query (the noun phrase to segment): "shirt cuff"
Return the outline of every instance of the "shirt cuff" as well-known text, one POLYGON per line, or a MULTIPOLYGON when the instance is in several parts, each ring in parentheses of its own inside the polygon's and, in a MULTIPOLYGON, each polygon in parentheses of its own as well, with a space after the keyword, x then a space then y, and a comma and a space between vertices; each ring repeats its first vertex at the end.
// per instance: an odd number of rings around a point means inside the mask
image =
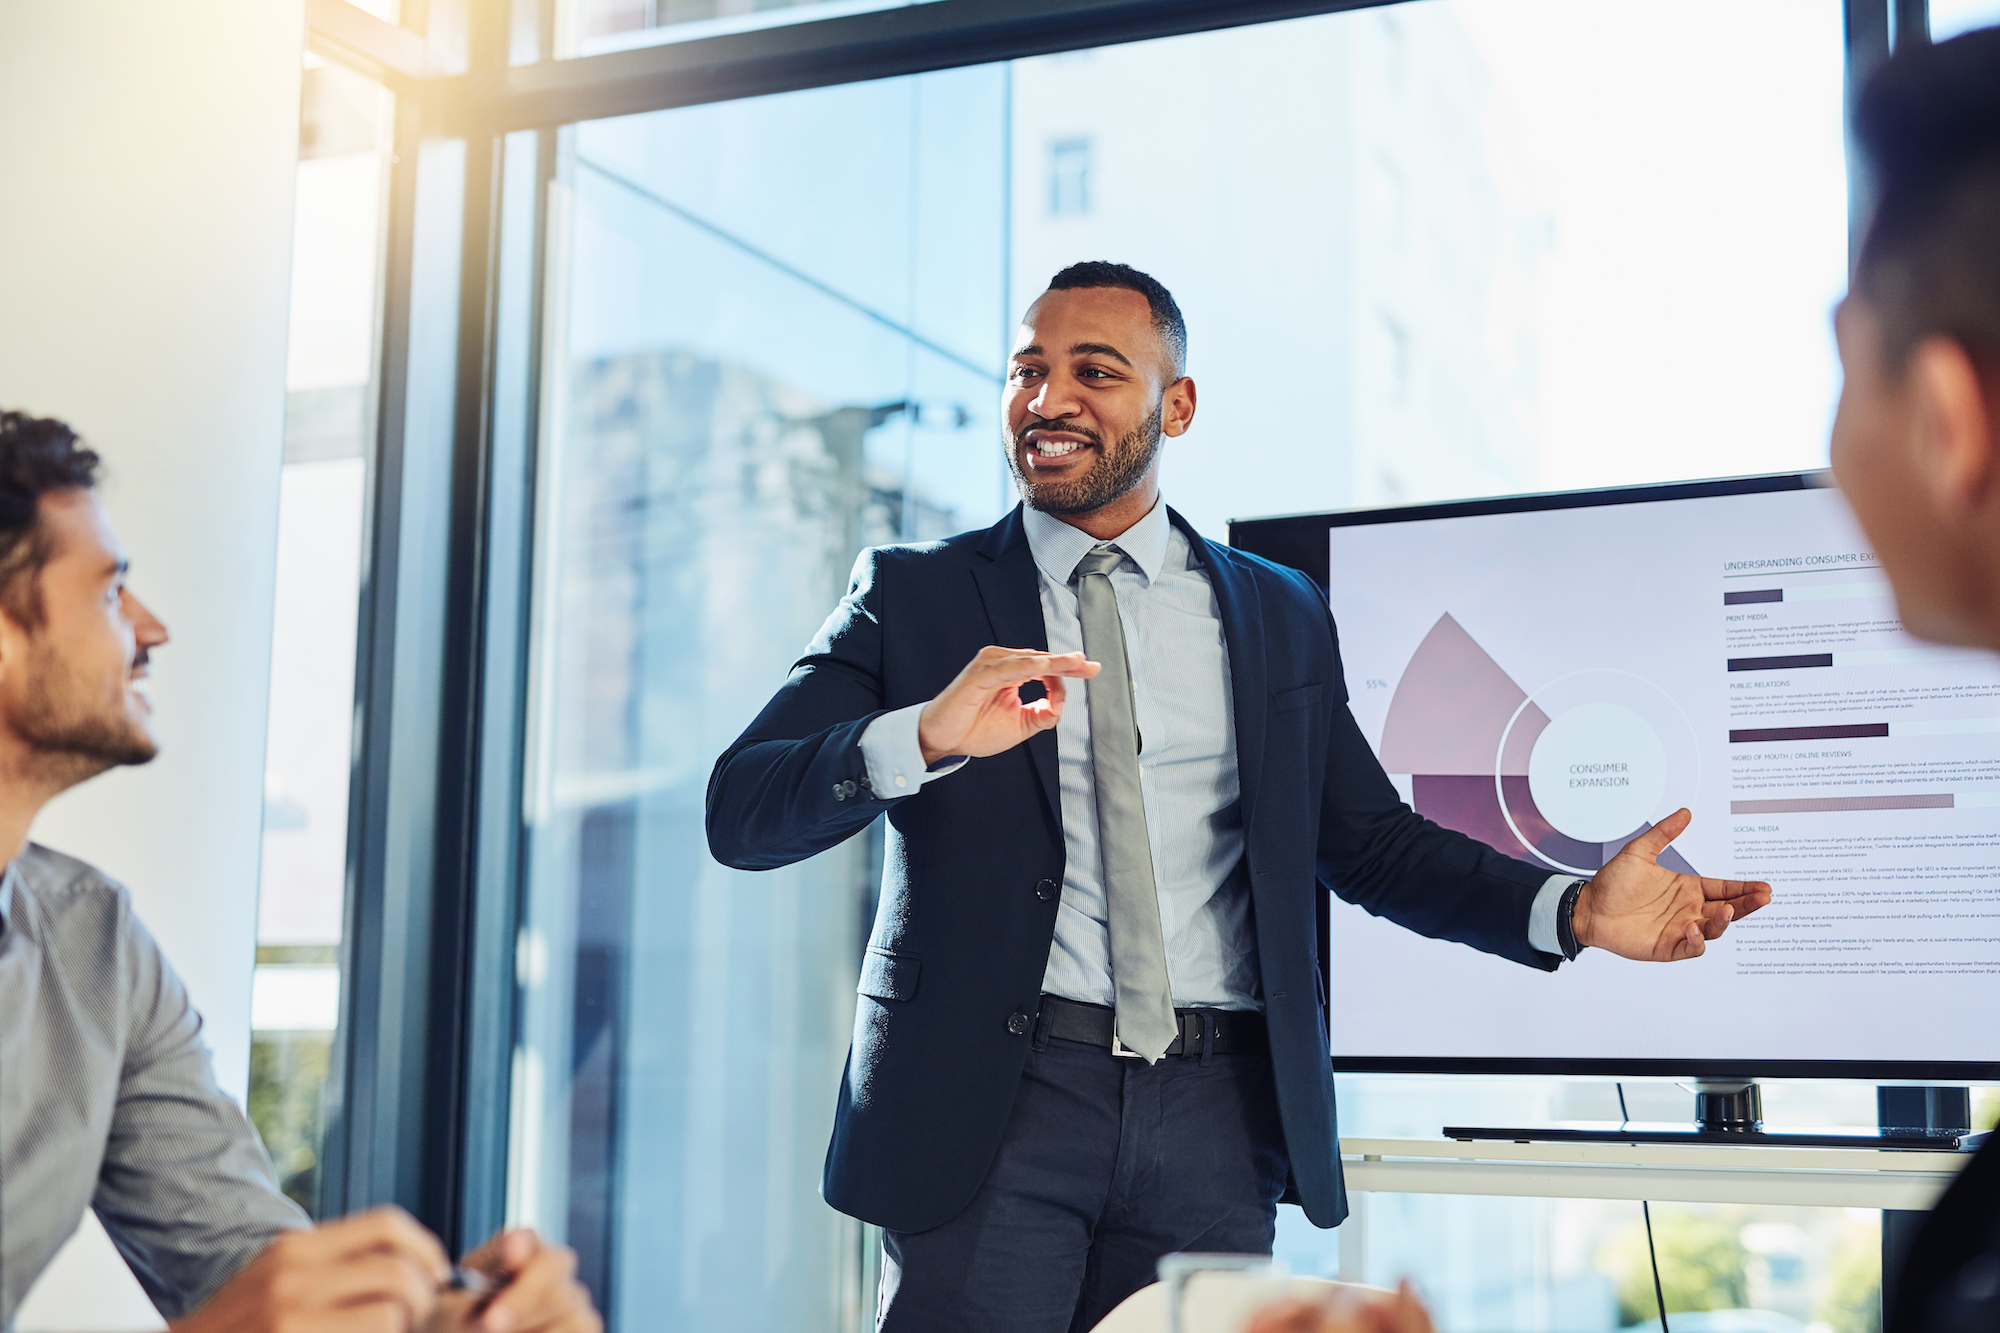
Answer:
POLYGON ((1531 907, 1528 934, 1530 946, 1539 952, 1561 955, 1563 951, 1558 938, 1557 918, 1563 894, 1573 885, 1585 882, 1577 876, 1558 874, 1550 877, 1539 891, 1531 907))
POLYGON ((947 756, 930 767, 924 763, 918 733, 921 711, 925 705, 919 704, 888 712, 878 717, 865 728, 859 742, 874 797, 879 800, 891 800, 914 794, 926 783, 956 771, 964 765, 968 756, 947 756))

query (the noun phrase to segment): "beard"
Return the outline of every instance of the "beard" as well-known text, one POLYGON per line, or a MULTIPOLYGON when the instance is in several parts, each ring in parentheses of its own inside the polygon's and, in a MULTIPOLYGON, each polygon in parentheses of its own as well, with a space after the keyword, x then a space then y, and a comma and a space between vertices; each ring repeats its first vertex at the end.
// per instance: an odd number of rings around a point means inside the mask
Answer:
POLYGON ((38 644, 32 651, 28 687, 7 720, 15 734, 28 744, 43 775, 69 786, 115 767, 145 764, 157 756, 157 743, 127 709, 123 679, 109 699, 94 691, 45 646, 38 644))
POLYGON ((1101 435, 1083 426, 1032 418, 1006 439, 1006 456, 1024 503, 1031 508, 1060 517, 1086 514, 1101 508, 1136 488, 1156 459, 1162 434, 1163 399, 1144 422, 1107 448, 1101 435), (1028 432, 1039 429, 1057 431, 1083 437, 1100 450, 1096 463, 1078 477, 1060 481, 1036 479, 1022 460, 1028 432))

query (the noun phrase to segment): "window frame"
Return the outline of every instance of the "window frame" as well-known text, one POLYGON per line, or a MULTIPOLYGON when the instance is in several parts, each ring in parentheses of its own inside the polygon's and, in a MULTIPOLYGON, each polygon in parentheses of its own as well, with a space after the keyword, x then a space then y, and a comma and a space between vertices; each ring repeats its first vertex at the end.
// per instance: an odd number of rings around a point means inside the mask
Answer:
MULTIPOLYGON (((548 216, 561 127, 570 123, 1401 3, 1397 0, 946 0, 577 58, 509 64, 514 26, 530 24, 545 52, 555 0, 406 0, 403 26, 389 24, 342 0, 307 0, 311 50, 380 80, 396 92, 395 162, 390 176, 377 454, 368 521, 358 654, 343 993, 323 1198, 329 1215, 386 1202, 402 1205, 461 1251, 505 1222, 523 822, 522 791, 548 216)), ((1928 0, 1843 0, 1849 99, 1897 39, 1928 41, 1928 0)), ((1869 194, 1850 150, 1850 237, 1858 237, 1869 194)))

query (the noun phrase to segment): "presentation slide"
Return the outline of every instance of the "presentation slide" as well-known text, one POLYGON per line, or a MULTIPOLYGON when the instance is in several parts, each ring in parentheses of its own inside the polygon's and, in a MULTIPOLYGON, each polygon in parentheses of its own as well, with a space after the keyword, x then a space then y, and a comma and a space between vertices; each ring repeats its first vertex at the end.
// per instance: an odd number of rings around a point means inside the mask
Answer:
POLYGON ((1337 1058, 2000 1062, 2000 1026, 1991 1021, 2000 967, 2000 657, 1924 643, 1903 630, 1889 584, 1837 491, 1816 489, 1462 517, 1362 523, 1330 529, 1330 588, 1354 715, 1405 798, 1423 815, 1551 871, 1591 875, 1637 833, 1684 805, 1695 817, 1661 862, 1683 871, 1772 883, 1774 904, 1736 924, 1697 961, 1637 964, 1593 949, 1552 975, 1416 935, 1336 900, 1331 924, 1331 1046, 1337 1058))

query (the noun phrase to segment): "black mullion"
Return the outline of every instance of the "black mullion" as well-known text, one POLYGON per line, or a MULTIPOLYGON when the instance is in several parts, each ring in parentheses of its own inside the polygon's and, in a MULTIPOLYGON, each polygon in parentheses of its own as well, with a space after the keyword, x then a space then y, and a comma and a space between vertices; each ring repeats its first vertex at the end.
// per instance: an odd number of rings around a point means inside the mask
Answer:
POLYGON ((518 1003, 513 963, 521 894, 523 745, 528 673, 536 446, 547 210, 556 152, 554 131, 537 132, 528 216, 511 212, 505 140, 500 142, 496 259, 491 269, 496 292, 490 394, 494 423, 487 433, 485 608, 476 649, 483 661, 478 707, 479 746, 472 803, 474 817, 464 1051, 466 1092, 460 1111, 459 1221, 462 1243, 472 1244, 505 1222, 512 1061, 518 1003), (511 284, 521 285, 519 309, 504 299, 511 284), (526 263, 517 261, 517 243, 525 247, 526 263))
MULTIPOLYGON (((1850 117, 1860 91, 1869 76, 1890 51, 1890 0, 1844 0, 1846 71, 1846 106, 1850 117)), ((1857 258, 1873 203, 1873 186, 1868 176, 1865 162, 1849 135, 1847 157, 1849 184, 1849 254, 1850 270, 1857 258)))
POLYGON ((569 60, 548 60, 509 70, 496 81, 480 85, 472 74, 442 81, 444 100, 467 127, 475 125, 494 133, 988 63, 1024 57, 1385 5, 1398 0, 935 0, 903 7, 569 60))
POLYGON ((451 996, 462 968, 455 840, 462 835, 456 747, 463 734, 451 711, 466 694, 451 662, 455 585, 459 440, 465 429, 459 399, 463 313, 468 244, 479 247, 477 228, 466 221, 468 179, 476 209, 479 181, 491 173, 465 145, 426 136, 422 119, 430 108, 413 106, 398 125, 385 320, 383 421, 364 601, 364 650, 357 686, 357 773, 352 811, 352 929, 344 987, 348 994, 341 1209, 396 1202, 436 1227, 451 1217, 438 1185, 451 1179, 453 1138, 435 1127, 453 1109, 438 1076, 457 1052, 451 996))
POLYGON ((1927 45, 1930 40, 1929 17, 1929 0, 1895 0, 1894 27, 1895 47, 1899 50, 1908 45, 1927 45))
POLYGON ((370 469, 369 501, 364 519, 362 588, 357 609, 356 689, 354 709, 355 761, 351 770, 338 1030, 328 1082, 334 1098, 320 1171, 322 1216, 335 1217, 377 1200, 369 1177, 379 1075, 382 1004, 378 985, 384 921, 380 874, 390 766, 388 747, 378 741, 392 712, 395 659, 395 626, 408 396, 418 153, 423 108, 416 98, 396 99, 387 195, 378 413, 370 469))
MULTIPOLYGON (((415 1130, 398 1141, 416 1160, 398 1162, 398 1179, 410 1182, 412 1211, 458 1252, 483 1239, 485 1219, 467 1219, 468 1181, 486 1167, 467 1158, 473 1107, 492 1095, 490 1061, 474 1058, 475 985, 491 912, 481 911, 481 807, 490 499, 503 136, 479 131, 466 136, 449 439, 431 442, 450 449, 449 485, 436 519, 447 524, 437 670, 435 799, 428 901, 420 905, 429 938, 429 986, 406 1001, 421 1005, 422 1050, 416 1089, 403 1095, 401 1111, 415 1130)), ((500 6, 472 6, 467 37, 472 86, 484 86, 506 68, 508 19, 500 6)), ((433 123, 442 109, 433 98, 427 107, 433 123)))
POLYGON ((447 569, 434 862, 430 916, 434 944, 426 1030, 431 1035, 422 1118, 420 1220, 462 1248, 463 1134, 470 1083, 467 1064, 476 895, 486 541, 498 208, 500 138, 478 136, 467 143, 447 569))

